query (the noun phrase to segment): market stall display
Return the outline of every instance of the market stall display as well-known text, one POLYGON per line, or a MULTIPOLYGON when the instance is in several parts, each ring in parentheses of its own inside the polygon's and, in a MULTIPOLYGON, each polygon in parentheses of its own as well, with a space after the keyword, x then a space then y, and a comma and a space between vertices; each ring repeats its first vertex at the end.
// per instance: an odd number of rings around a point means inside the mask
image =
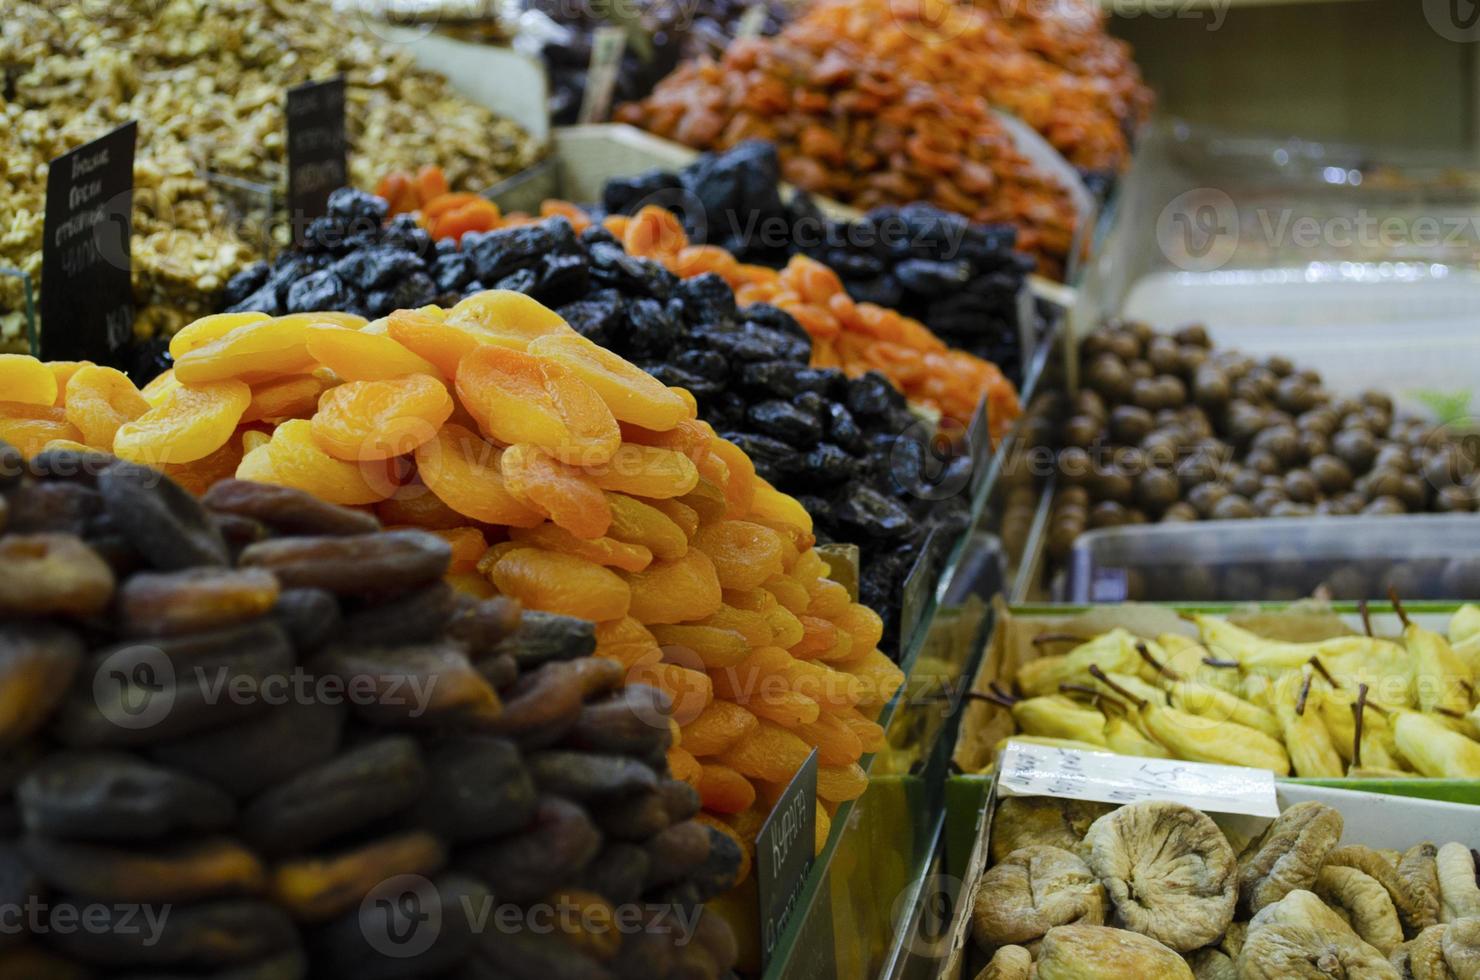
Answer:
POLYGON ((991 866, 972 887, 972 934, 987 978, 1058 978, 1347 976, 1377 978, 1468 976, 1480 961, 1480 891, 1476 890, 1476 858, 1467 843, 1421 841, 1404 850, 1382 850, 1346 838, 1342 811, 1315 800, 1291 804, 1252 840, 1223 830, 1206 813, 1178 801, 1154 800, 1116 805, 1029 796, 999 800, 992 835, 991 866))
MULTIPOLYGON (((357 19, 335 16, 328 2, 269 3, 255 0, 149 2, 134 0, 108 6, 52 0, 24 0, 8 8, 4 34, 0 32, 0 67, 7 79, 0 136, 14 209, 0 246, 0 262, 39 276, 46 166, 50 159, 132 118, 140 122, 133 258, 138 302, 147 304, 135 323, 140 336, 171 332, 212 308, 220 288, 242 265, 282 243, 270 205, 247 227, 236 224, 207 174, 245 180, 280 195, 285 184, 284 97, 288 86, 344 73, 352 181, 368 187, 382 174, 429 156, 440 162, 453 186, 478 191, 536 161, 543 150, 514 124, 456 96, 439 76, 417 69, 408 53, 382 41, 357 19)), ((9 280, 0 279, 5 345, 14 350, 20 342, 19 294, 9 280)))
POLYGON ((860 48, 814 25, 796 24, 773 38, 735 40, 719 61, 704 59, 684 63, 645 99, 619 108, 616 118, 701 150, 725 150, 752 138, 776 142, 785 179, 796 187, 862 208, 923 201, 983 223, 1008 223, 1018 228, 1018 244, 1049 275, 1063 276, 1074 241, 1077 216, 1069 190, 1042 172, 1018 151, 1008 130, 979 99, 964 98, 949 89, 895 77, 891 69, 860 48))
POLYGON ((1167 627, 1163 616, 1153 625, 1135 606, 1103 607, 1099 624, 1116 624, 1095 635, 1077 633, 1079 623, 1055 624, 1009 618, 999 626, 1001 645, 975 686, 980 704, 968 710, 963 741, 973 762, 986 765, 988 744, 1007 735, 1121 754, 1256 767, 1305 778, 1401 778, 1480 779, 1480 712, 1475 696, 1480 654, 1476 631, 1480 610, 1469 604, 1452 615, 1447 636, 1410 621, 1397 604, 1406 627, 1397 639, 1349 633, 1320 617, 1288 613, 1261 624, 1276 637, 1218 616, 1193 614, 1195 633, 1170 631, 1139 635, 1167 627), (1284 639, 1292 631, 1305 631, 1312 639, 1284 639))
POLYGON ((1188 326, 1173 334, 1159 334, 1145 324, 1116 322, 1088 334, 1080 348, 1084 385, 1076 394, 1056 399, 1060 424, 1055 451, 1059 490, 1050 526, 1048 550, 1056 561, 1066 556, 1083 530, 1151 522, 1422 512, 1469 512, 1475 508, 1477 474, 1458 431, 1395 415, 1390 397, 1374 390, 1352 398, 1327 391, 1318 375, 1277 356, 1258 361, 1231 350, 1213 349, 1202 327, 1188 326))
POLYGON ((696 819, 700 795, 668 772, 665 750, 673 738, 668 697, 650 687, 623 685, 621 668, 597 656, 591 623, 520 610, 509 598, 471 598, 441 581, 456 553, 443 538, 425 530, 384 530, 373 516, 279 486, 225 480, 198 500, 155 470, 93 452, 56 447, 26 458, 2 445, 5 577, 0 584, 0 737, 8 752, 0 792, 0 892, 11 909, 41 910, 37 924, 0 942, 0 972, 7 976, 79 976, 102 970, 242 972, 277 977, 350 976, 393 964, 405 976, 464 969, 522 975, 553 968, 567 975, 723 977, 735 959, 735 937, 701 904, 735 882, 742 856, 731 837, 696 819), (572 909, 553 931, 507 926, 558 908, 572 909), (695 916, 686 939, 653 918, 660 907, 695 916), (477 917, 478 903, 497 903, 500 926, 477 917), (121 916, 148 916, 158 930, 129 929, 121 916), (85 914, 96 927, 66 928, 66 917, 85 914))

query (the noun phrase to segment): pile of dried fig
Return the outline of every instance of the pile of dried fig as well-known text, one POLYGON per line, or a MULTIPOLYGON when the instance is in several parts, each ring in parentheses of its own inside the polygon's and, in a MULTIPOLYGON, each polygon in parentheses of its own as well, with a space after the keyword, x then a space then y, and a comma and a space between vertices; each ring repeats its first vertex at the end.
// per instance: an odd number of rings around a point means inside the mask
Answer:
POLYGON ((735 882, 742 856, 734 841, 697 821, 699 794, 668 774, 665 752, 672 739, 668 695, 644 685, 623 686, 620 664, 596 656, 593 624, 455 592, 443 579, 452 553, 444 539, 420 530, 383 531, 374 517, 284 487, 224 480, 198 500, 160 473, 97 453, 54 448, 27 460, 0 443, 0 896, 0 977, 185 976, 273 977, 723 977, 737 956, 730 928, 702 905, 735 882))
POLYGON ((1145 802, 1122 806, 1041 798, 1003 798, 997 806, 992 839, 1007 837, 1015 849, 1005 855, 991 847, 992 864, 975 889, 972 923, 976 944, 989 961, 976 980, 1149 980, 1274 980, 1278 978, 1345 978, 1349 980, 1473 980, 1480 977, 1480 890, 1477 886, 1477 854, 1462 844, 1419 843, 1403 853, 1340 843, 1344 823, 1338 810, 1313 801, 1292 805, 1239 853, 1205 813, 1175 802, 1145 802))

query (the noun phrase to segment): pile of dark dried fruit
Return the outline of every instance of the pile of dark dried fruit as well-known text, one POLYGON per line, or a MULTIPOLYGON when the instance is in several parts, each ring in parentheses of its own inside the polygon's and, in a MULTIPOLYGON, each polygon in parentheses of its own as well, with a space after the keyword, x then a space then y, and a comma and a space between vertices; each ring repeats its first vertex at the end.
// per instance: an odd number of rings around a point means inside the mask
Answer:
MULTIPOLYGON (((927 427, 909 412, 904 397, 883 377, 874 373, 850 381, 838 370, 808 368, 811 343, 804 329, 785 311, 759 303, 738 311, 731 288, 715 274, 682 280, 655 261, 628 256, 613 236, 596 225, 577 235, 562 217, 533 224, 464 236, 459 251, 440 243, 430 263, 436 293, 427 301, 444 303, 487 288, 515 289, 556 310, 578 332, 633 361, 666 384, 687 388, 698 400, 701 418, 748 453, 762 477, 800 500, 814 518, 819 541, 860 543, 863 553, 860 601, 879 612, 886 622, 885 650, 896 650, 902 585, 932 529, 945 528, 933 540, 945 550, 966 524, 971 460, 965 453, 933 451, 927 427)), ((337 308, 308 303, 319 293, 303 284, 340 276, 330 267, 309 273, 314 253, 286 253, 259 291, 236 302, 232 309, 253 310, 283 294, 298 297, 286 310, 337 308)), ((361 255, 374 262, 378 246, 362 246, 337 260, 347 265, 361 255)))
POLYGON ((1060 396, 1057 459, 1060 487, 1051 522, 1049 548, 1054 557, 1064 557, 1084 530, 1148 522, 1267 517, 1473 511, 1480 497, 1480 473, 1449 433, 1395 414, 1390 397, 1371 390, 1356 398, 1332 396, 1315 371, 1299 370, 1282 356, 1256 360, 1232 350, 1214 350, 1203 327, 1191 325, 1171 335, 1156 333, 1146 324, 1114 322, 1085 337, 1081 350, 1083 388, 1074 397, 1060 396))
POLYGON ((751 140, 721 154, 706 154, 676 173, 657 170, 607 182, 601 204, 610 213, 635 214, 643 205, 658 204, 680 215, 692 241, 721 246, 744 262, 782 267, 793 254, 804 253, 833 268, 854 300, 873 302, 921 321, 945 342, 996 363, 1015 384, 1022 384, 1018 298, 1034 259, 1014 250, 1017 234, 1011 225, 982 225, 924 203, 876 208, 857 221, 828 220, 803 192, 784 202, 779 191, 780 167, 773 145, 751 140))
POLYGON ((619 664, 595 657, 592 624, 461 596, 442 583, 450 547, 423 531, 382 532, 373 518, 283 488, 226 480, 199 501, 153 471, 101 455, 48 450, 27 463, 0 445, 0 512, 8 516, 0 557, 0 899, 37 927, 0 935, 0 976, 157 976, 322 977, 723 977, 735 959, 734 937, 718 917, 702 914, 690 935, 674 928, 674 910, 692 911, 733 883, 742 856, 730 839, 695 821, 698 794, 666 774, 667 696, 647 686, 622 687, 619 664), (541 906, 552 910, 555 931, 524 927, 541 906))

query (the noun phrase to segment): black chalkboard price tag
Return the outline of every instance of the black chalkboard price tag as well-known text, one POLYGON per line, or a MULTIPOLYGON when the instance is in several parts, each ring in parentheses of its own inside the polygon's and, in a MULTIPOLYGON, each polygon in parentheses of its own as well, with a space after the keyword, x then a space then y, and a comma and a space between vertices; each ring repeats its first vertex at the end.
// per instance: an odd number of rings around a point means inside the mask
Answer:
POLYGON ((348 184, 344 77, 339 76, 325 81, 305 83, 287 90, 286 107, 288 162, 288 206, 296 243, 302 245, 308 223, 326 214, 329 194, 348 184))
POLYGON ((131 121, 94 141, 54 159, 49 166, 45 208, 41 300, 41 357, 50 360, 89 360, 105 364, 118 364, 132 335, 131 232, 137 123, 131 121))
POLYGON ((795 775, 757 835, 756 846, 757 884, 762 947, 762 969, 768 963, 799 901, 815 857, 818 752, 815 748, 795 775))

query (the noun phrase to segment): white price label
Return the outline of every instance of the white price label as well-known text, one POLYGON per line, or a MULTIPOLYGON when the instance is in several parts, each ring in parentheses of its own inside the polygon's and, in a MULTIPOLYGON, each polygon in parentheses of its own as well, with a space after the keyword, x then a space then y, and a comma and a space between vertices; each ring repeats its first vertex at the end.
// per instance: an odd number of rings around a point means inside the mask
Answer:
POLYGON ((626 43, 626 30, 617 26, 605 26, 597 29, 593 35, 591 60, 588 69, 584 94, 578 117, 578 123, 587 124, 605 121, 609 115, 616 78, 626 43))
POLYGON ((1120 755, 1060 748, 1010 740, 1003 752, 998 768, 997 793, 1002 796, 1049 796, 1116 804, 1156 800, 1179 802, 1207 812, 1276 818, 1279 814, 1274 774, 1267 770, 1120 755))

